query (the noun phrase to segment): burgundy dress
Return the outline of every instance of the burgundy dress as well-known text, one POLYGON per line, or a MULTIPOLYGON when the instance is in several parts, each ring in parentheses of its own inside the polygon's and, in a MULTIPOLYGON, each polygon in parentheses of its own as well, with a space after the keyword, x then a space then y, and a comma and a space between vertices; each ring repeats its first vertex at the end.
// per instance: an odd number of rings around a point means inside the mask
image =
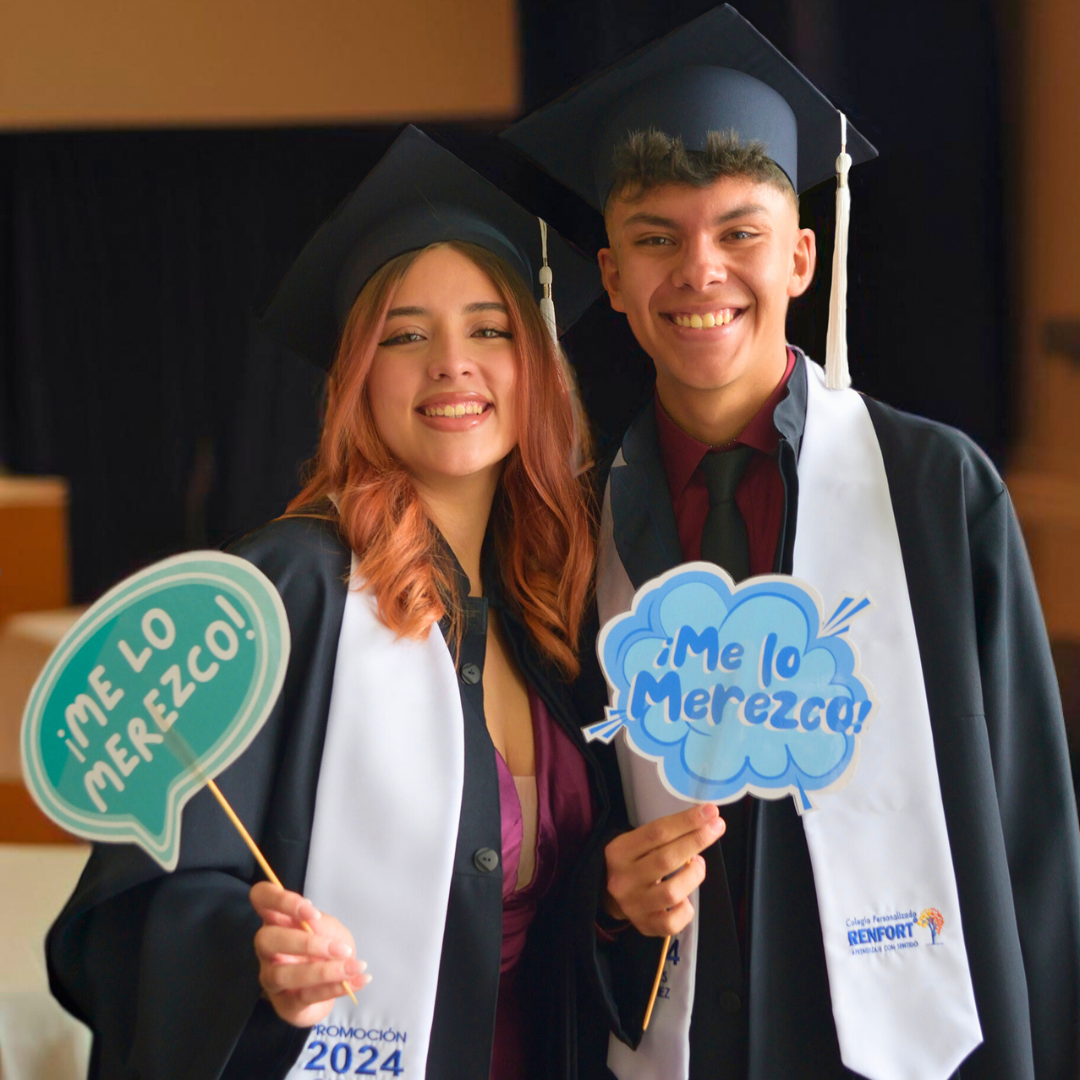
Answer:
POLYGON ((534 875, 521 890, 516 889, 523 838, 522 810, 515 781, 501 755, 496 754, 499 777, 502 835, 503 897, 503 932, 500 982, 491 1071, 491 1080, 520 1080, 527 1074, 526 1053, 527 1012, 522 1003, 523 993, 516 980, 518 962, 525 947, 528 929, 542 898, 548 894, 566 868, 574 862, 592 828, 593 810, 586 763, 568 734, 552 719, 540 697, 530 687, 529 696, 534 738, 538 820, 534 875))

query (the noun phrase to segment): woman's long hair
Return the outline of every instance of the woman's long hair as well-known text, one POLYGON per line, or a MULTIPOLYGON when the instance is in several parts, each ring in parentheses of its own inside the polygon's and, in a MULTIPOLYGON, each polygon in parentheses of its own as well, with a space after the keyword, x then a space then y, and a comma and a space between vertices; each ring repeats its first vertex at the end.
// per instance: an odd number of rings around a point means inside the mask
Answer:
MULTIPOLYGON (((537 305, 517 273, 486 249, 459 240, 444 243, 467 257, 488 275, 506 303, 517 360, 516 406, 519 443, 504 462, 490 520, 503 592, 524 622, 538 650, 569 677, 579 673, 576 646, 590 590, 595 557, 594 514, 589 491, 581 475, 588 439, 582 427, 571 375, 545 325, 537 305)), ((381 620, 401 637, 422 638, 433 623, 450 614, 452 648, 461 637, 460 608, 451 570, 440 556, 441 544, 409 475, 389 451, 376 429, 368 395, 368 376, 394 292, 421 251, 413 251, 389 261, 368 281, 351 310, 328 381, 326 416, 317 453, 308 466, 305 487, 289 504, 286 514, 332 516, 357 558, 356 579, 375 595, 381 620)))

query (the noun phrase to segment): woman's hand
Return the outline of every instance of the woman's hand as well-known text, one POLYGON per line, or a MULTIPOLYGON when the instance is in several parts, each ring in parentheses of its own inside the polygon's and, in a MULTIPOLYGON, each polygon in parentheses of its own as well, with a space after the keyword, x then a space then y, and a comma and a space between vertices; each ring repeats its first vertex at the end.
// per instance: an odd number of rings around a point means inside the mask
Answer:
POLYGON ((607 868, 607 890, 604 900, 605 911, 614 918, 627 919, 645 936, 662 936, 678 934, 692 919, 694 910, 688 898, 705 878, 705 862, 699 853, 718 840, 726 826, 715 805, 704 804, 657 820, 614 838, 605 849, 607 868))
POLYGON ((366 964, 354 958, 355 945, 352 934, 333 917, 319 913, 305 897, 267 882, 258 882, 250 891, 251 904, 264 923, 253 939, 260 968, 260 982, 277 1015, 297 1027, 309 1027, 323 1020, 330 1012, 337 997, 346 994, 345 981, 355 990, 367 984, 372 977, 363 974, 366 964), (302 927, 305 921, 312 927, 313 935, 302 927))

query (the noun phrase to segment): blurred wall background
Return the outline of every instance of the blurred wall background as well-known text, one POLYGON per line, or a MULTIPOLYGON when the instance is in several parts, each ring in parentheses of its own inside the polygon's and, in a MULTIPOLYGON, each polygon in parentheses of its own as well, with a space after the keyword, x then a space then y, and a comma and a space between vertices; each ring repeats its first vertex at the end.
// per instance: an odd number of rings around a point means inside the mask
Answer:
POLYGON ((35 0, 34 4, 6 5, 0 16, 0 126, 8 129, 314 123, 444 117, 507 116, 519 102, 516 10, 512 0, 318 0, 304 4, 283 0, 99 0, 83 5, 69 0, 35 0))
POLYGON ((1028 0, 1018 8, 1020 34, 1014 38, 1020 65, 1015 117, 1016 198, 1009 211, 1015 216, 1017 239, 1011 277, 1020 315, 1016 339, 1021 409, 1007 477, 1022 520, 1039 587, 1074 739, 1080 746, 1080 206, 1075 179, 1080 172, 1080 125, 1076 122, 1080 96, 1080 68, 1075 61, 1080 44, 1080 6, 1068 0, 1028 0))
MULTIPOLYGON (((316 372, 263 337, 252 315, 309 235, 382 153, 406 118, 417 121, 589 252, 603 241, 600 217, 490 140, 491 132, 584 75, 712 6, 698 0, 425 0, 326 0, 215 5, 199 0, 149 3, 44 1, 0 13, 0 463, 18 474, 61 474, 69 479, 73 599, 84 603, 138 565, 186 547, 220 544, 282 510, 315 440, 321 382, 316 372)), ((856 386, 893 404, 960 426, 982 446, 1013 482, 1073 715, 1080 709, 1080 578, 1073 569, 1080 540, 1080 368, 1080 216, 1071 193, 1080 147, 1073 117, 1080 102, 1080 11, 1073 0, 912 0, 901 6, 855 0, 743 0, 735 5, 813 78, 879 148, 881 158, 855 170, 849 330, 856 386)), ((650 368, 624 324, 600 301, 567 339, 602 446, 611 445, 650 392, 650 368)), ((790 339, 823 356, 834 192, 826 185, 803 198, 803 222, 817 229, 823 274, 790 314, 790 339)))

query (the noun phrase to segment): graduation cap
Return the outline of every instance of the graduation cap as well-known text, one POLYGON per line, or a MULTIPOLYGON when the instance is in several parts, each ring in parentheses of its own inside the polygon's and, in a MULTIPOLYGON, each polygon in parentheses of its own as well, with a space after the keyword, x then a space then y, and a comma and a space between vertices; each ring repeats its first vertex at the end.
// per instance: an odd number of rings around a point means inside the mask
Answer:
POLYGON ((332 363, 341 333, 357 296, 373 274, 393 257, 446 240, 468 241, 495 253, 517 271, 536 296, 553 337, 568 329, 602 291, 597 265, 574 250, 546 225, 452 154, 410 124, 360 184, 307 243, 273 296, 260 321, 286 346, 325 369, 332 363), (550 291, 557 275, 560 299, 558 329, 550 291))
POLYGON ((725 3, 595 75, 508 128, 501 136, 602 212, 614 179, 616 149, 632 132, 654 130, 681 139, 687 151, 705 150, 709 132, 734 131, 742 145, 758 140, 800 193, 835 175, 838 179, 837 222, 826 368, 830 386, 849 386, 846 353, 846 256, 851 194, 847 181, 849 166, 877 157, 877 151, 797 68, 730 6, 725 3))

